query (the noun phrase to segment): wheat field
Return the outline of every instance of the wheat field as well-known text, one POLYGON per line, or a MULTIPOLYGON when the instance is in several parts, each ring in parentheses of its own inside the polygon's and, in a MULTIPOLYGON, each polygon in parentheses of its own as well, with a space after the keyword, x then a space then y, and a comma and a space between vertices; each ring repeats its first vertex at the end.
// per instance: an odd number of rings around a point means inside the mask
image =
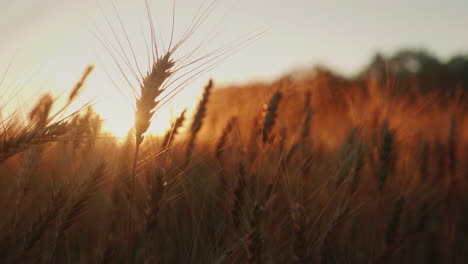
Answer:
MULTIPOLYGON (((27 122, 12 116, 2 118, 0 149, 0 260, 4 263, 325 263, 467 263, 468 245, 465 241, 468 230, 467 182, 468 178, 468 106, 465 88, 446 81, 447 89, 424 91, 424 85, 392 76, 380 78, 368 73, 355 78, 345 78, 326 70, 318 70, 302 76, 287 75, 278 77, 275 81, 219 87, 215 78, 206 84, 194 112, 183 111, 161 137, 147 131, 159 104, 171 102, 160 96, 167 89, 177 91, 168 80, 182 64, 173 55, 181 42, 159 52, 139 81, 138 96, 127 99, 135 103, 135 124, 123 141, 113 137, 101 128, 104 121, 89 104, 70 114, 64 114, 86 86, 87 79, 95 69, 89 65, 68 95, 66 102, 60 106, 54 94, 41 94, 33 107, 21 106, 21 111, 29 113, 27 122)), ((0 110, 9 102, 1 101, 0 110)))

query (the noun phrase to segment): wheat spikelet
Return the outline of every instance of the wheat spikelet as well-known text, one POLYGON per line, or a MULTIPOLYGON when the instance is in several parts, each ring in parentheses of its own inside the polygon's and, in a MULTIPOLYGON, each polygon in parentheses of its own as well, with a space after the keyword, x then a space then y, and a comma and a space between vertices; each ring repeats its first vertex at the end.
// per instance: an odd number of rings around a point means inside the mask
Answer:
POLYGON ((186 110, 184 110, 175 121, 171 125, 171 126, 170 130, 167 131, 164 137, 162 145, 162 149, 165 149, 169 147, 174 140, 174 139, 177 134, 180 127, 182 127, 183 124, 185 120, 185 116, 186 110))
POLYGON ((304 105, 304 115, 301 128, 301 132, 300 136, 301 140, 305 141, 309 139, 310 138, 310 134, 312 117, 312 110, 310 105, 311 103, 311 92, 307 91, 305 100, 304 105))
POLYGON ((350 190, 352 194, 356 191, 359 184, 360 176, 360 172, 365 162, 366 151, 366 147, 364 143, 359 139, 357 127, 351 130, 351 131, 340 149, 339 154, 339 164, 338 169, 336 174, 336 178, 337 188, 344 181, 346 180, 350 182, 350 190))
POLYGON ((78 96, 81 91, 83 88, 86 81, 94 68, 94 66, 92 65, 88 65, 88 66, 85 70, 80 80, 76 83, 74 87, 70 93, 67 99, 67 103, 58 111, 50 118, 51 120, 58 116, 60 114, 64 112, 72 103, 78 96))
POLYGON ((156 101, 157 97, 164 91, 163 83, 171 76, 172 72, 171 70, 175 63, 171 58, 171 53, 169 52, 155 61, 152 67, 145 77, 144 77, 140 86, 140 95, 136 102, 135 121, 135 132, 136 144, 140 145, 143 140, 143 134, 146 132, 150 125, 151 119, 154 113, 154 110, 160 101, 156 101))
POLYGON ((83 74, 80 80, 76 83, 74 87, 70 93, 68 99, 68 104, 69 104, 74 100, 75 100, 81 91, 83 87, 85 82, 91 73, 93 71, 94 67, 93 65, 88 65, 83 74))
POLYGON ((339 151, 339 165, 338 170, 336 174, 336 178, 337 186, 341 184, 345 179, 352 164, 355 157, 352 156, 355 144, 357 142, 358 132, 357 128, 353 128, 350 132, 346 138, 339 151))
POLYGON ((263 123, 262 132, 262 140, 265 144, 268 140, 271 132, 276 122, 278 105, 282 97, 282 93, 278 90, 270 99, 269 103, 265 106, 265 110, 263 123))
POLYGON ((204 117, 205 117, 206 111, 207 106, 210 94, 213 87, 213 81, 209 80, 208 84, 205 86, 203 94, 201 99, 198 104, 193 121, 190 128, 190 133, 189 140, 187 144, 186 153, 186 157, 185 166, 190 162, 190 158, 192 154, 195 144, 196 137, 198 133, 202 126, 204 117))
POLYGON ((387 180, 387 176, 392 173, 393 173, 394 169, 395 156, 394 139, 395 135, 394 131, 390 130, 386 121, 382 128, 382 141, 381 145, 379 149, 379 157, 377 171, 379 187, 379 190, 382 191, 385 184, 387 180))
POLYGON ((215 154, 216 159, 221 163, 223 163, 222 158, 222 154, 226 145, 228 138, 229 135, 232 131, 237 122, 237 118, 238 117, 235 116, 231 117, 223 130, 223 131, 216 145, 215 154))

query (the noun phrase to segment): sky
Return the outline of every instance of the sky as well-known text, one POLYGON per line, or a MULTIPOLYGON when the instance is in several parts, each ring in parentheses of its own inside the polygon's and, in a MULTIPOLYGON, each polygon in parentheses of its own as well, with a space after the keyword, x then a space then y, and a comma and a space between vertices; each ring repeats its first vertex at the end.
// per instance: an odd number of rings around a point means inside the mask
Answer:
MULTIPOLYGON (((180 49, 180 55, 190 53, 199 42, 206 41, 207 45, 195 54, 194 59, 219 48, 231 47, 228 53, 217 53, 222 61, 204 72, 191 86, 201 88, 208 78, 213 78, 215 83, 246 82, 253 80, 271 80, 296 68, 307 68, 317 64, 323 64, 346 75, 357 73, 378 52, 390 55, 401 48, 423 48, 446 60, 457 53, 468 54, 468 1, 456 0, 437 1, 433 0, 380 0, 329 1, 303 0, 217 0, 204 22, 180 49)), ((122 113, 132 111, 132 105, 128 100, 131 90, 122 76, 132 77, 128 70, 122 74, 115 65, 126 66, 121 53, 133 58, 132 47, 136 63, 145 73, 147 66, 148 53, 146 45, 151 37, 144 1, 114 0, 28 0, 2 1, 0 11, 0 76, 4 77, 0 87, 1 100, 14 98, 17 103, 29 104, 40 92, 49 91, 62 93, 71 88, 87 65, 92 64, 96 66, 87 86, 83 101, 92 99, 100 113, 110 119, 117 113, 124 119, 132 119, 131 115, 122 113), (120 25, 119 20, 129 37, 130 47, 120 25)), ((192 0, 148 0, 150 13, 157 28, 158 45, 167 47, 170 41, 174 5, 174 41, 178 40, 189 26, 200 8, 205 11, 210 1, 192 0)), ((184 102, 193 104, 194 98, 201 92, 198 88, 187 89, 180 96, 191 99, 184 102)), ((179 106, 166 111, 175 114, 184 108, 182 100, 179 106)), ((167 113, 164 122, 169 122, 170 118, 167 113)), ((128 121, 119 125, 126 128, 128 121)))

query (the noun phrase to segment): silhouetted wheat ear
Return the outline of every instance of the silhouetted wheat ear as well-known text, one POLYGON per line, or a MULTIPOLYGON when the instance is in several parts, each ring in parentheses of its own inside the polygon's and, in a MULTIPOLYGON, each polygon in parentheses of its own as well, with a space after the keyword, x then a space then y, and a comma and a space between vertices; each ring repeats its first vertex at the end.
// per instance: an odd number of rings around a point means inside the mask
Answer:
POLYGON ((183 124, 185 120, 185 118, 186 108, 179 116, 171 125, 171 127, 166 133, 164 137, 162 145, 162 149, 165 149, 169 147, 174 140, 176 135, 177 135, 179 128, 182 127, 183 124))
POLYGON ((232 131, 234 127, 237 122, 237 118, 238 117, 235 116, 231 117, 223 130, 223 131, 216 145, 215 153, 215 157, 219 160, 218 161, 222 163, 222 154, 227 143, 229 135, 232 131))
POLYGON ((202 97, 198 104, 190 129, 190 134, 189 139, 186 150, 186 157, 185 166, 190 162, 190 158, 192 154, 195 144, 196 137, 202 126, 204 117, 205 117, 207 106, 209 99, 210 94, 213 87, 213 81, 210 79, 208 83, 205 87, 202 97))
POLYGON ((309 135, 310 135, 312 116, 311 99, 311 92, 307 91, 305 95, 304 110, 304 115, 302 123, 301 132, 301 138, 302 140, 306 140, 310 139, 309 135))
POLYGON ((353 128, 340 149, 339 154, 339 163, 336 175, 336 180, 337 186, 341 185, 346 179, 350 184, 350 192, 353 193, 355 192, 359 184, 360 178, 360 172, 365 163, 366 151, 366 145, 361 141, 359 137, 357 128, 353 128))
POLYGON ((150 125, 151 119, 154 113, 154 108, 158 105, 159 101, 156 101, 157 98, 164 90, 162 86, 166 79, 171 76, 172 72, 171 70, 175 63, 170 57, 172 53, 166 53, 164 56, 155 61, 151 69, 143 79, 140 88, 140 96, 136 101, 135 124, 135 130, 136 144, 139 145, 143 140, 143 134, 146 132, 150 125))
POLYGON ((336 185, 339 186, 346 178, 352 166, 353 160, 356 157, 353 157, 353 151, 358 140, 358 132, 357 128, 353 128, 345 139, 339 151, 339 158, 338 169, 336 175, 336 185))
POLYGON ((263 143, 267 142, 270 136, 270 134, 276 122, 278 106, 280 101, 282 97, 282 93, 278 90, 271 98, 269 102, 265 107, 264 117, 262 131, 262 139, 263 143))
POLYGON ((395 153, 394 140, 395 136, 395 132, 389 129, 388 122, 384 122, 382 129, 382 141, 379 150, 379 157, 377 171, 378 174, 379 190, 382 191, 387 180, 387 176, 394 172, 395 153))
POLYGON ((81 91, 83 87, 85 82, 91 73, 93 71, 94 67, 93 65, 88 65, 83 74, 80 80, 77 82, 69 95, 68 100, 68 104, 72 102, 78 96, 81 91))

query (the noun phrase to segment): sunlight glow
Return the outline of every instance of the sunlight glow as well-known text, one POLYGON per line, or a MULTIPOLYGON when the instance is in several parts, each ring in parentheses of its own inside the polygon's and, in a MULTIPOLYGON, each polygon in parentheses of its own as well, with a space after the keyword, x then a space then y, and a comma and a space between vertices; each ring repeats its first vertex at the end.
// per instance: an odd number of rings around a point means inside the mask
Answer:
MULTIPOLYGON (((155 32, 156 43, 151 43, 151 31, 144 5, 138 5, 120 2, 114 8, 109 1, 104 1, 100 11, 94 10, 96 17, 81 28, 76 20, 72 22, 73 35, 70 31, 63 34, 55 31, 45 32, 46 37, 37 39, 34 46, 26 45, 27 49, 14 58, 16 67, 7 76, 10 82, 31 78, 28 84, 18 84, 27 87, 28 94, 38 95, 49 91, 63 103, 72 87, 79 79, 86 65, 91 64, 95 66, 85 85, 84 90, 67 112, 70 113, 77 110, 84 105, 90 104, 104 120, 103 129, 120 138, 125 137, 132 128, 134 123, 135 102, 140 90, 138 81, 150 70, 153 55, 152 44, 156 44, 160 53, 164 53, 171 41, 172 1, 159 2, 151 1, 150 11, 156 27, 155 32), (23 72, 30 72, 30 76, 23 76, 23 72), (22 69, 23 65, 29 66, 29 69, 22 69)), ((195 60, 195 63, 177 72, 172 76, 175 83, 167 87, 167 91, 178 88, 184 88, 166 104, 161 103, 154 115, 147 134, 163 135, 169 128, 172 121, 186 108, 188 117, 195 106, 213 66, 217 66, 221 59, 226 58, 242 43, 243 38, 233 37, 223 44, 216 40, 220 35, 219 23, 213 22, 220 18, 206 13, 206 20, 194 32, 193 36, 177 50, 172 57, 180 67, 195 60), (227 54, 216 49, 227 47, 227 54), (212 56, 199 61, 196 60, 206 55, 212 56), (201 64, 204 60, 208 64, 201 64)), ((175 18, 173 46, 181 39, 188 28, 194 23, 193 19, 197 14, 199 6, 193 6, 195 9, 180 9, 175 18)), ((33 104, 36 98, 24 98, 27 104, 33 104)), ((57 31, 65 26, 55 25, 57 31)))

